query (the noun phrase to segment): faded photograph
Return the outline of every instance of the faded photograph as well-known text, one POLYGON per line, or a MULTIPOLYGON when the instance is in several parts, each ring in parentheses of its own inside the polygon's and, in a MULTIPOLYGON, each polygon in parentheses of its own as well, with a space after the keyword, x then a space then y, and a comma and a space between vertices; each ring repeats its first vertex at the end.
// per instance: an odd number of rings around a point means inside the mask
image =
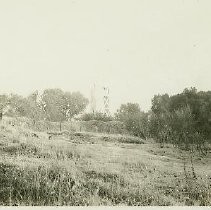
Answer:
POLYGON ((0 0, 0 206, 211 206, 211 42, 211 1, 206 0, 70 0, 0 0))

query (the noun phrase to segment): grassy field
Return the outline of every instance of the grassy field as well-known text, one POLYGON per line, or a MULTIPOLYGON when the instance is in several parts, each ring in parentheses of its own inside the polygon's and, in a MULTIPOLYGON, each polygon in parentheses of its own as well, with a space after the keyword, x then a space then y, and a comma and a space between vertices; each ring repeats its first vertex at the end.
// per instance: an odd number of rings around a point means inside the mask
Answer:
POLYGON ((211 205, 211 152, 205 157, 201 157, 197 153, 193 158, 193 165, 191 164, 188 152, 173 148, 170 144, 162 148, 152 141, 144 141, 138 138, 129 136, 94 133, 74 133, 64 132, 63 135, 54 135, 49 141, 49 135, 45 132, 38 132, 15 125, 15 126, 3 122, 0 126, 0 205, 72 205, 76 206, 83 205, 151 205, 211 205))

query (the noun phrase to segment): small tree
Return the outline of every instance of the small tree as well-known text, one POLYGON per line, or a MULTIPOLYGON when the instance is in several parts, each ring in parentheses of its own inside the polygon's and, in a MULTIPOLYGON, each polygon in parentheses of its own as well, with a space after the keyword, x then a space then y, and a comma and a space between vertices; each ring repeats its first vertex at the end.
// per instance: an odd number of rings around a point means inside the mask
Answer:
POLYGON ((36 122, 36 121, 41 120, 45 119, 44 118, 44 111, 40 105, 38 101, 38 95, 36 92, 30 95, 25 99, 26 103, 26 117, 28 117, 32 119, 33 121, 34 126, 36 122))
POLYGON ((127 130, 133 134, 133 135, 138 136, 143 138, 147 138, 146 137, 148 133, 148 124, 147 126, 148 121, 148 117, 146 113, 142 112, 141 111, 139 105, 135 103, 129 103, 125 104, 121 104, 120 108, 115 115, 115 117, 118 121, 122 121, 125 125, 127 130))
POLYGON ((42 100, 45 105, 45 108, 44 108, 46 115, 47 120, 55 122, 60 122, 60 131, 61 129, 61 124, 66 118, 64 108, 64 102, 63 91, 59 89, 48 89, 44 91, 42 96, 42 100))
POLYGON ((65 93, 64 94, 64 101, 63 105, 65 112, 67 120, 68 119, 72 119, 72 118, 80 113, 85 110, 85 109, 88 104, 88 99, 85 98, 80 92, 76 92, 70 93, 71 92, 67 92, 65 93))
POLYGON ((185 145, 186 150, 190 149, 190 145, 194 143, 194 135, 196 131, 195 132, 194 125, 194 118, 191 112, 191 110, 189 106, 185 106, 187 107, 182 108, 179 110, 175 111, 172 115, 170 123, 170 126, 176 136, 178 140, 177 144, 181 145, 185 145))
POLYGON ((45 90, 42 96, 42 103, 45 105, 44 108, 46 115, 47 119, 50 121, 59 122, 60 124, 60 132, 62 128, 61 126, 63 121, 70 119, 81 112, 85 109, 87 104, 88 104, 88 100, 81 94, 78 92, 73 93, 67 92, 64 93, 62 90, 58 89, 49 89, 45 90))
POLYGON ((27 106, 26 99, 23 97, 19 95, 15 94, 11 94, 9 98, 9 108, 7 112, 7 114, 13 116, 13 117, 22 116, 26 116, 26 110, 28 109, 27 106))

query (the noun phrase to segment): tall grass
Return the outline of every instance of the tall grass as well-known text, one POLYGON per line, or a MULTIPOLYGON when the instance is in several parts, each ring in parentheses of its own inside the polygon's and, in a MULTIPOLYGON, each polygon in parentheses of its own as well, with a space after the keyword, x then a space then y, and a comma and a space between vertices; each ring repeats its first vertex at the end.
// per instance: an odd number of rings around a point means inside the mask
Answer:
POLYGON ((66 169, 59 166, 51 166, 48 168, 42 166, 35 168, 25 168, 23 169, 15 167, 11 165, 0 164, 0 205, 32 205, 36 206, 49 205, 72 205, 76 206, 91 205, 162 205, 168 205, 169 203, 164 201, 164 199, 157 193, 143 189, 134 188, 123 181, 123 179, 115 175, 107 174, 96 174, 95 171, 93 177, 90 172, 79 178, 71 175, 66 169))

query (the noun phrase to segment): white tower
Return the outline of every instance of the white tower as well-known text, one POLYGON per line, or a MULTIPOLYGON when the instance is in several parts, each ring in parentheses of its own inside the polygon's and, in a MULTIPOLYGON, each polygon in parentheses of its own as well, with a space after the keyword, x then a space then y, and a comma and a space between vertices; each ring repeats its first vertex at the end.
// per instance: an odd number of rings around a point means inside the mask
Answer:
POLYGON ((104 113, 107 117, 108 116, 110 115, 109 104, 110 100, 109 102, 109 88, 107 87, 103 87, 104 93, 103 99, 104 103, 104 113))

